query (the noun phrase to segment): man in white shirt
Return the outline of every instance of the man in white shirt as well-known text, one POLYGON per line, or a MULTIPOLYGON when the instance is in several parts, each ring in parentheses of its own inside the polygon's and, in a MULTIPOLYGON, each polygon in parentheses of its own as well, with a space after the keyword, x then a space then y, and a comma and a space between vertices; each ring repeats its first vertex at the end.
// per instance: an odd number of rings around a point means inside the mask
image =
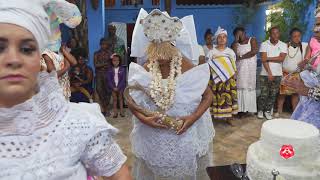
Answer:
POLYGON ((269 32, 270 34, 270 39, 262 43, 260 49, 262 64, 263 64, 262 69, 260 76, 260 84, 261 94, 258 99, 258 118, 264 118, 264 115, 268 120, 272 119, 271 111, 273 107, 276 100, 277 95, 279 91, 279 88, 282 76, 282 63, 286 57, 287 51, 287 45, 283 42, 279 40, 280 35, 280 31, 278 27, 272 27, 269 32))

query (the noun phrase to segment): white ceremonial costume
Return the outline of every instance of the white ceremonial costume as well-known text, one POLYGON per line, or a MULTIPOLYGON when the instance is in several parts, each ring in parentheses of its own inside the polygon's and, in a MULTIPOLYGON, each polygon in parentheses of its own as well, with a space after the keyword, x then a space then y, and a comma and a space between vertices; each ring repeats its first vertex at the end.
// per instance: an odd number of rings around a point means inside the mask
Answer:
MULTIPOLYGON (((154 177, 168 176, 170 180, 179 179, 188 180, 205 180, 198 177, 206 177, 206 167, 210 166, 210 161, 212 154, 210 150, 212 145, 212 141, 215 134, 209 109, 186 133, 179 136, 174 131, 157 129, 152 128, 142 123, 135 117, 133 117, 134 127, 131 135, 132 147, 133 152, 138 159, 138 163, 135 163, 133 175, 140 180, 148 180, 159 179, 154 177)), ((177 79, 176 94, 174 105, 166 114, 175 117, 182 117, 192 114, 196 109, 200 103, 202 95, 207 87, 210 76, 208 64, 204 64, 196 67, 184 73, 177 79)), ((129 85, 139 84, 147 90, 152 79, 151 74, 138 64, 130 63, 129 76, 128 81, 129 85)), ((137 104, 145 108, 152 110, 157 110, 155 104, 148 96, 141 92, 133 91, 131 95, 137 104)))
POLYGON ((126 160, 120 148, 115 142, 113 138, 117 131, 114 127, 107 123, 97 104, 89 104, 83 103, 77 104, 66 101, 63 95, 55 73, 49 74, 45 72, 40 74, 39 85, 39 92, 27 101, 11 108, 0 108, 0 179, 15 180, 87 180, 87 175, 110 176, 120 170, 126 160))
MULTIPOLYGON (((49 73, 43 72, 38 74, 36 94, 24 102, 9 108, 0 108, 0 180, 87 180, 87 175, 106 176, 108 177, 114 175, 124 165, 126 158, 119 147, 113 139, 117 131, 114 127, 107 123, 97 104, 76 104, 68 102, 64 97, 55 72, 49 73)), ((44 10, 44 5, 50 0, 0 0, 0 23, 7 23, 19 26, 31 32, 35 38, 40 50, 44 50, 47 44, 50 35, 49 20, 48 16, 44 10)))
MULTIPOLYGON (((209 109, 182 135, 177 135, 174 130, 153 128, 144 124, 133 115, 134 128, 131 134, 132 151, 136 159, 133 168, 133 175, 135 179, 140 180, 207 180, 209 178, 206 172, 206 167, 212 165, 212 143, 215 133, 209 109)), ((156 44, 160 42, 166 43, 175 41, 176 46, 180 51, 179 55, 172 57, 171 63, 180 64, 182 59, 181 53, 190 59, 194 56, 198 58, 200 54, 194 52, 199 51, 198 44, 193 45, 194 41, 189 38, 182 39, 189 32, 187 27, 194 29, 194 23, 191 15, 184 19, 187 21, 181 21, 177 18, 172 18, 158 10, 155 10, 148 14, 142 9, 139 15, 140 19, 137 20, 136 28, 142 32, 134 34, 132 51, 136 57, 140 57, 144 56, 148 45, 152 43, 156 44), (161 24, 158 30, 152 29, 157 27, 161 24), (146 43, 141 43, 143 38, 146 43), (141 21, 147 24, 140 24, 141 21), (144 14, 143 18, 141 12, 144 14)), ((172 93, 170 88, 167 94, 174 94, 174 96, 169 98, 171 105, 163 110, 166 115, 177 118, 190 115, 196 111, 202 99, 202 96, 208 85, 210 73, 208 64, 197 66, 181 74, 181 63, 174 71, 180 71, 175 78, 173 82, 175 85, 172 93)), ((153 111, 158 111, 164 106, 152 97, 154 85, 158 83, 156 75, 154 75, 154 69, 149 72, 141 66, 135 63, 130 63, 128 82, 129 86, 140 85, 151 97, 140 91, 132 91, 130 94, 136 104, 145 109, 153 111)), ((171 73, 167 79, 160 79, 161 88, 165 88, 170 87, 171 73)), ((151 59, 152 63, 157 63, 157 60, 151 59)), ((162 97, 160 101, 166 98, 162 97)), ((158 66, 150 66, 154 68, 158 66)))

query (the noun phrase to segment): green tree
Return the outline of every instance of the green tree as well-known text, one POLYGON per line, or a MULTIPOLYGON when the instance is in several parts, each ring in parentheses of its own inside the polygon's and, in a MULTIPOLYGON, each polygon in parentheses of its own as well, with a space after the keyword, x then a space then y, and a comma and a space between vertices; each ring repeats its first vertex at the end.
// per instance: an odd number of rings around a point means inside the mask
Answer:
MULTIPOLYGON (((292 28, 297 27, 301 29, 304 32, 306 29, 307 22, 304 21, 304 15, 306 11, 307 11, 313 0, 282 0, 282 1, 268 8, 274 12, 270 14, 267 17, 267 23, 271 24, 271 27, 276 26, 280 28, 281 34, 281 40, 286 42, 289 38, 289 33, 292 28)), ((266 33, 266 40, 267 38, 268 40, 269 36, 268 30, 266 33)))

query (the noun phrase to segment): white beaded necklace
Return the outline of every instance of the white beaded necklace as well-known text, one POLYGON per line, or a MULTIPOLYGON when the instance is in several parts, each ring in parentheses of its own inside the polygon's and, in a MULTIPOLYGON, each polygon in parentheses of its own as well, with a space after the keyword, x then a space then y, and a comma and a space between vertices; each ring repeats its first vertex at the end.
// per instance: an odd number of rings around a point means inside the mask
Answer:
POLYGON ((170 72, 167 85, 163 85, 162 80, 162 76, 159 65, 158 61, 156 60, 151 61, 147 68, 149 68, 153 78, 150 85, 150 93, 151 97, 158 107, 163 111, 167 111, 173 104, 175 95, 176 79, 180 74, 181 76, 182 55, 180 53, 178 56, 174 56, 171 61, 170 64, 170 72))

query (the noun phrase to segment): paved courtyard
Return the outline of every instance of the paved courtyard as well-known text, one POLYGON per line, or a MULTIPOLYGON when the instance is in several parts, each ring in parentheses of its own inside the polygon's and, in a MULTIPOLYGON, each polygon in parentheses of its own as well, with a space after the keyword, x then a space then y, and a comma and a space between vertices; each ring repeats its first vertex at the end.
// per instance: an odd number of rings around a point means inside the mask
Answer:
MULTIPOLYGON (((213 151, 214 163, 215 166, 231 164, 236 162, 239 163, 245 163, 246 157, 246 153, 249 145, 258 140, 260 136, 260 131, 262 124, 265 120, 258 119, 253 115, 252 115, 235 121, 235 126, 231 126, 223 122, 215 122, 214 125, 216 132, 213 145, 214 153, 213 151)), ((133 155, 131 151, 131 146, 130 142, 129 137, 132 127, 131 117, 131 113, 127 111, 126 118, 119 118, 115 119, 111 118, 108 118, 108 122, 110 123, 120 130, 120 132, 117 136, 117 140, 123 150, 128 157, 128 164, 131 168, 134 160, 133 155)), ((290 117, 289 113, 284 115, 288 118, 290 117)))

